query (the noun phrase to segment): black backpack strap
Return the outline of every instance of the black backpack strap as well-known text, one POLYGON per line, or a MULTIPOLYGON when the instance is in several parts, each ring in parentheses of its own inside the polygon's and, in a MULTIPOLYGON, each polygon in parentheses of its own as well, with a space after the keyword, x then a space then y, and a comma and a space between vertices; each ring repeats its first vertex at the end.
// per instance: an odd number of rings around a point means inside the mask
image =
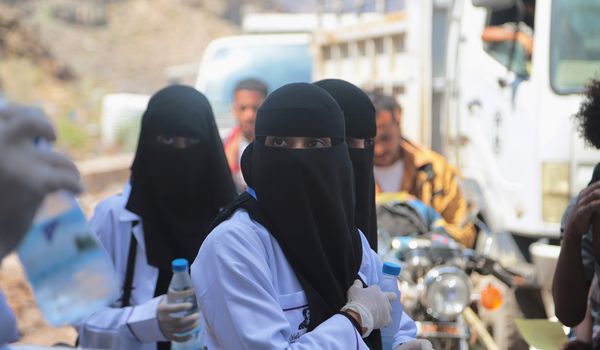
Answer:
POLYGON ((123 291, 121 307, 125 307, 130 306, 130 302, 132 289, 133 278, 135 266, 135 261, 137 253, 137 241, 133 234, 133 228, 139 224, 139 221, 133 221, 132 224, 131 233, 131 237, 128 255, 126 271, 125 277, 123 285, 123 291))
POLYGON ((248 192, 244 191, 232 202, 220 210, 220 211, 216 217, 209 226, 207 232, 211 232, 216 226, 230 218, 237 209, 243 208, 248 210, 250 206, 256 203, 253 197, 248 192))

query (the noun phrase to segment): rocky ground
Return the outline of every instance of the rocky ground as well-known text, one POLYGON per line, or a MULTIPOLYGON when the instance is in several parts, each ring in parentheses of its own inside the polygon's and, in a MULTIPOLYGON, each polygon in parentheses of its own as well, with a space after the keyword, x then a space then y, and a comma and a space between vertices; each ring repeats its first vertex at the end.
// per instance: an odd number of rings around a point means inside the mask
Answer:
POLYGON ((109 93, 127 92, 149 94, 172 82, 194 85, 198 66, 205 48, 214 38, 239 33, 237 25, 220 17, 218 7, 210 4, 223 4, 225 0, 84 0, 75 2, 68 0, 0 0, 0 89, 9 100, 40 105, 53 120, 58 131, 58 147, 65 150, 78 160, 104 154, 107 150, 99 145, 99 124, 102 97, 109 93))

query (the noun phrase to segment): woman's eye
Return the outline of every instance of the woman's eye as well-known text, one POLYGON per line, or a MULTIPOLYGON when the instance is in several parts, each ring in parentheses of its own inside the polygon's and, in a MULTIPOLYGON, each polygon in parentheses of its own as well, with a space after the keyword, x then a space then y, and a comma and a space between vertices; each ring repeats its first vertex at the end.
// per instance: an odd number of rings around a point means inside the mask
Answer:
POLYGON ((287 141, 283 138, 274 138, 272 142, 272 145, 276 147, 286 147, 287 145, 287 141))
POLYGON ((174 138, 172 137, 161 135, 159 136, 158 137, 158 141, 163 144, 168 145, 172 145, 174 142, 174 138))
POLYGON ((374 138, 367 138, 369 139, 365 139, 364 142, 365 147, 373 146, 374 144, 374 138))
POLYGON ((307 149, 308 148, 320 148, 327 147, 328 145, 327 141, 324 139, 312 139, 308 141, 307 149))
POLYGON ((199 143, 200 140, 196 138, 186 138, 186 147, 190 147, 195 145, 199 143))

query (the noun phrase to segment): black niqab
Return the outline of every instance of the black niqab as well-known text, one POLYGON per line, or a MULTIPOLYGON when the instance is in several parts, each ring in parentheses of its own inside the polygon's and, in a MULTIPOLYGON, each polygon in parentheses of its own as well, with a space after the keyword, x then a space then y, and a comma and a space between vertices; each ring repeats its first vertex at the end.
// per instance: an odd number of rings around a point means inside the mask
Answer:
POLYGON ((160 295, 166 292, 171 276, 171 261, 176 258, 186 258, 190 263, 195 259, 198 249, 207 235, 208 226, 217 215, 220 208, 229 203, 235 196, 234 186, 209 102, 201 93, 191 87, 176 85, 159 90, 150 100, 146 111, 143 116, 138 145, 131 171, 131 191, 126 208, 141 217, 144 233, 146 256, 149 264, 160 269, 155 295, 160 295), (182 136, 197 140, 196 144, 184 149, 179 149, 156 141, 159 135, 169 137, 182 136))
POLYGON ((345 143, 335 141, 343 140, 345 130, 342 112, 336 102, 322 89, 307 83, 297 83, 287 85, 273 92, 263 103, 257 114, 255 135, 259 140, 267 136, 330 137, 334 142, 332 148, 312 149, 290 149, 270 147, 259 141, 254 143, 250 156, 251 164, 242 166, 251 174, 244 173, 244 177, 249 179, 256 193, 258 204, 267 220, 267 227, 281 247, 307 295, 311 318, 309 324, 310 331, 340 310, 346 302, 346 291, 357 277, 362 257, 360 238, 354 224, 354 208, 351 164, 345 143))
MULTIPOLYGON (((309 332, 339 311, 347 303, 346 291, 358 276, 363 254, 360 237, 354 223, 354 203, 352 165, 344 142, 345 128, 342 113, 338 105, 326 91, 314 85, 294 82, 271 93, 258 110, 256 122, 256 140, 243 152, 241 166, 245 181, 255 190, 257 200, 245 192, 213 223, 213 227, 225 220, 238 208, 245 208, 254 220, 266 227, 279 244, 306 294, 310 311, 309 332), (268 136, 324 137, 332 138, 332 148, 308 149, 293 149, 269 147, 264 145, 264 139, 268 136)), ((380 333, 377 329, 366 340, 371 349, 381 349, 380 333)))
MULTIPOLYGON (((343 111, 346 125, 346 137, 358 139, 373 139, 376 135, 376 111, 370 99, 361 89, 346 81, 337 79, 327 79, 313 83, 326 90, 337 102, 343 111)), ((349 154, 352 162, 354 173, 356 202, 355 213, 355 224, 365 235, 372 249, 377 252, 377 224, 375 200, 375 184, 373 168, 374 145, 369 145, 363 149, 349 148, 349 154)))

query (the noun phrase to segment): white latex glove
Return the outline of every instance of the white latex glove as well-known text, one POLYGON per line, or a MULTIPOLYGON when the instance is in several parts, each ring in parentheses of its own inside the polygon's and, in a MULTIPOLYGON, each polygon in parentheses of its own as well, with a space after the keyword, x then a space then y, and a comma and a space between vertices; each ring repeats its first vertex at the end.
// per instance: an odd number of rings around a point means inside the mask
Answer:
POLYGON ((182 317, 173 317, 172 314, 186 311, 192 307, 192 303, 167 304, 167 297, 163 297, 157 308, 157 317, 160 330, 167 339, 178 342, 183 342, 191 338, 191 333, 183 336, 177 334, 187 333, 199 326, 199 313, 195 313, 182 317))
POLYGON ((361 318, 360 322, 362 327, 366 329, 365 333, 361 336, 366 337, 371 333, 373 329, 377 329, 387 326, 391 321, 391 301, 396 300, 396 294, 389 292, 382 292, 377 284, 366 288, 362 288, 362 282, 356 279, 347 292, 348 303, 342 309, 342 311, 352 310, 358 314, 361 318))
POLYGON ((414 339, 416 340, 409 341, 402 344, 395 348, 394 350, 433 350, 433 346, 432 346, 431 342, 425 339, 414 339))
POLYGON ((80 192, 79 174, 74 164, 65 156, 52 151, 38 148, 34 145, 34 139, 43 139, 51 142, 56 138, 52 126, 41 111, 35 108, 15 105, 0 107, 0 192, 2 196, 0 203, 0 227, 2 228, 0 236, 0 259, 16 247, 29 227, 40 204, 46 194, 60 189, 64 189, 76 192, 80 192))

